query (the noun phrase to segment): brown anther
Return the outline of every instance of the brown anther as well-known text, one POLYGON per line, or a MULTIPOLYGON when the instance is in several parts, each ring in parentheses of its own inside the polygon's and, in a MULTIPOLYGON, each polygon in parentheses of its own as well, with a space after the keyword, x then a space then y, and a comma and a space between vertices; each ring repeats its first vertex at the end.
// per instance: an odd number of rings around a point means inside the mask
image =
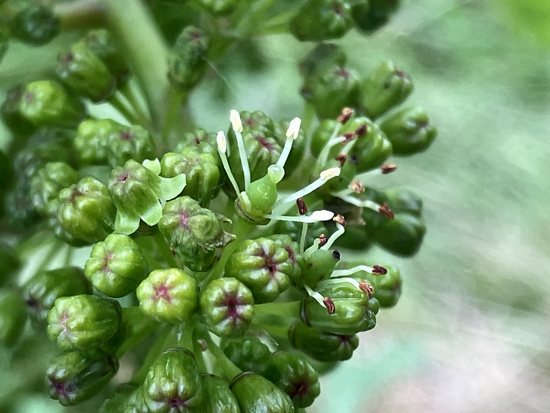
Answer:
POLYGON ((349 132, 342 135, 345 139, 341 144, 343 146, 351 141, 356 138, 355 133, 353 132, 349 132))
POLYGON ((360 181, 356 180, 350 183, 349 188, 350 189, 354 192, 359 194, 365 191, 365 187, 360 181))
POLYGON ((340 115, 336 119, 339 123, 344 124, 350 119, 354 112, 353 109, 349 108, 350 107, 346 107, 344 108, 343 108, 340 115))
POLYGON ((347 159, 348 155, 346 154, 340 154, 335 157, 336 162, 337 161, 340 162, 340 167, 343 167, 347 159))
POLYGON ((325 245, 328 241, 328 239, 326 235, 325 234, 321 234, 319 237, 320 242, 319 243, 319 247, 321 247, 325 245))
POLYGON ((388 174, 393 172, 397 169, 397 165, 395 164, 384 164, 380 167, 382 174, 388 174))
POLYGON ((296 201, 298 209, 300 215, 305 215, 308 211, 307 207, 303 199, 302 198, 298 198, 296 201))
POLYGON ((378 208, 378 212, 388 219, 392 219, 394 218, 394 214, 391 210, 386 202, 385 202, 378 208))
POLYGON ((374 290, 373 286, 366 282, 366 281, 362 281, 359 283, 359 287, 363 293, 364 292, 369 298, 374 294, 374 290))
POLYGON ((387 274, 387 270, 386 268, 379 265, 373 265, 372 275, 383 275, 387 274))
POLYGON ((354 133, 359 137, 360 137, 364 136, 368 129, 366 124, 363 124, 357 128, 354 133))
POLYGON ((329 315, 334 314, 335 312, 335 305, 333 301, 330 297, 324 297, 323 299, 323 303, 324 303, 327 309, 329 315))
POLYGON ((343 226, 346 226, 346 221, 344 217, 342 215, 338 214, 333 218, 333 221, 338 223, 343 226))

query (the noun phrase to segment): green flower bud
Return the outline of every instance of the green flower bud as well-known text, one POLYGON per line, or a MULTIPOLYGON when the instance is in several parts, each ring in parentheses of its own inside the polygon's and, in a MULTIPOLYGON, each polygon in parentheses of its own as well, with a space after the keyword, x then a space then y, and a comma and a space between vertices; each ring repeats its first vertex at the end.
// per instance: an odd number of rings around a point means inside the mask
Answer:
POLYGON ((355 139, 346 162, 350 162, 356 165, 357 172, 360 173, 376 168, 383 164, 392 153, 392 144, 381 130, 379 126, 365 117, 360 117, 347 122, 343 127, 340 133, 353 133, 355 139))
POLYGON ((237 400, 231 391, 227 382, 223 379, 217 376, 208 374, 203 374, 201 378, 204 395, 201 405, 197 409, 193 410, 199 413, 240 413, 239 405, 237 400))
POLYGON ((421 218, 423 201, 417 194, 409 190, 398 188, 392 188, 384 190, 384 193, 387 197, 387 201, 393 212, 407 213, 421 218))
POLYGON ((408 75, 395 67, 391 61, 386 61, 379 66, 368 76, 360 82, 359 89, 359 103, 362 109, 367 115, 371 119, 377 118, 392 108, 402 103, 413 90, 413 85, 408 75))
POLYGON ((105 239, 109 234, 113 232, 116 210, 106 186, 102 183, 94 178, 89 177, 81 180, 76 184, 61 191, 58 198, 61 203, 59 207, 58 214, 59 221, 62 226, 71 236, 89 243, 94 243, 105 239))
POLYGON ((47 317, 48 325, 47 329, 48 335, 62 350, 67 351, 78 349, 92 350, 109 341, 119 330, 121 323, 121 308, 117 301, 107 299, 90 295, 79 295, 67 297, 60 297, 55 302, 47 317))
POLYGON ((178 37, 174 46, 170 52, 168 59, 168 64, 169 70, 168 75, 173 87, 180 89, 189 90, 197 84, 205 73, 207 66, 207 56, 210 42, 207 34, 201 29, 191 26, 187 26, 178 37))
POLYGON ((91 119, 81 122, 74 140, 74 144, 75 148, 78 153, 80 160, 83 164, 103 164, 107 163, 108 155, 108 150, 109 136, 120 132, 123 126, 110 119, 91 119))
POLYGON ((395 266, 386 264, 382 266, 388 271, 384 274, 376 275, 363 271, 358 272, 353 275, 353 278, 357 279, 366 280, 373 286, 374 290, 373 297, 379 301, 380 307, 389 308, 396 305, 401 295, 402 289, 402 278, 399 269, 395 266))
POLYGON ((29 5, 17 14, 13 23, 12 31, 12 35, 20 41, 36 46, 45 44, 52 40, 60 32, 60 22, 58 18, 54 13, 51 7, 40 5, 29 5))
POLYGON ((21 266, 21 263, 18 255, 15 249, 8 244, 3 241, 0 241, 0 261, 2 264, 0 268, 0 286, 4 286, 10 282, 13 275, 21 266))
POLYGON ((297 353, 291 353, 283 351, 273 353, 269 366, 264 376, 287 394, 293 402, 295 408, 304 408, 310 406, 320 393, 319 376, 317 372, 307 361, 304 356, 297 353))
POLYGON ((285 393, 268 380, 256 374, 245 372, 233 379, 230 388, 237 399, 242 413, 255 413, 259 412, 282 413, 292 413, 295 411, 292 402, 286 393, 285 393))
POLYGON ((121 297, 126 295, 135 290, 138 286, 149 274, 149 267, 146 259, 139 245, 128 236, 117 234, 111 234, 102 242, 97 243, 91 251, 90 256, 85 265, 85 275, 98 291, 111 297, 121 297))
POLYGON ((419 217, 405 213, 396 213, 393 219, 386 219, 381 226, 377 228, 375 235, 376 241, 384 248, 395 254, 403 256, 413 256, 419 249, 426 231, 426 227, 424 221, 419 217))
POLYGON ((20 114, 31 123, 37 126, 53 126, 66 127, 70 128, 75 126, 85 117, 85 107, 79 100, 71 96, 57 82, 44 80, 46 81, 37 81, 27 84, 18 105, 20 114))
POLYGON ((0 345, 7 347, 10 347, 14 345, 22 334, 25 324, 27 316, 25 309, 25 303, 20 291, 16 290, 1 289, 0 292, 0 345))
POLYGON ((238 367, 244 371, 250 371, 263 376, 270 363, 271 353, 268 346, 262 342, 256 337, 250 336, 229 340, 223 351, 228 358, 238 367))
POLYGON ((150 412, 149 408, 147 404, 146 391, 143 386, 140 386, 130 393, 130 394, 126 400, 125 399, 124 405, 122 410, 117 410, 116 413, 123 411, 126 413, 148 413, 150 412))
POLYGON ((287 247, 293 244, 289 236, 281 236, 261 238, 243 241, 230 257, 225 268, 225 276, 234 277, 251 289, 256 303, 270 302, 274 300, 290 286, 290 277, 296 278, 299 273, 294 252, 299 249, 295 246, 287 251, 287 247))
POLYGON ((51 203, 51 201, 57 200, 59 194, 62 189, 67 188, 78 182, 80 178, 78 173, 69 165, 63 162, 50 162, 45 165, 44 168, 40 169, 31 181, 30 194, 34 208, 42 215, 47 216, 57 212, 57 202, 51 203))
POLYGON ((161 269, 152 271, 149 275, 138 287, 136 291, 140 306, 144 313, 162 322, 181 323, 190 318, 195 312, 198 306, 198 295, 196 281, 182 270, 175 268, 169 269, 161 269))
POLYGON ((353 106, 357 99, 357 89, 359 82, 359 78, 356 72, 349 68, 334 66, 318 76, 307 78, 300 91, 302 97, 312 105, 320 118, 336 118, 341 112, 344 107, 353 106))
POLYGON ((18 135, 27 136, 36 131, 36 126, 26 118, 22 114, 19 109, 19 106, 25 90, 25 85, 19 84, 9 89, 7 92, 6 98, 2 104, 0 111, 1 116, 4 123, 14 134, 18 135))
POLYGON ((292 347, 301 351, 316 360, 324 362, 344 361, 351 358, 354 350, 359 346, 359 338, 355 335, 349 335, 335 334, 322 332, 314 328, 306 326, 302 321, 296 321, 289 330, 289 341, 292 347))
POLYGON ((322 331, 337 334, 351 335, 374 328, 376 324, 376 318, 375 316, 379 309, 379 305, 376 299, 371 298, 360 289, 345 281, 331 280, 332 282, 328 283, 317 289, 318 293, 332 301, 333 307, 330 312, 311 297, 304 299, 302 303, 302 319, 306 324, 322 331))
POLYGON ((76 267, 68 267, 39 272, 27 281, 23 289, 23 293, 29 316, 36 327, 43 325, 49 312, 53 307, 56 299, 62 297, 92 293, 92 288, 90 284, 86 279, 82 270, 76 267))
POLYGON ((116 223, 115 228, 117 232, 129 235, 136 231, 139 227, 140 219, 150 226, 156 225, 161 220, 163 210, 159 199, 167 200, 179 196, 186 183, 186 178, 184 174, 173 178, 163 178, 159 176, 160 170, 160 162, 146 162, 144 166, 130 159, 126 163, 124 167, 118 167, 113 170, 107 185, 117 209, 116 223))
POLYGON ((89 31, 81 41, 106 65, 110 73, 116 77, 118 83, 124 82, 128 77, 130 70, 127 60, 115 38, 106 29, 100 29, 89 31))
POLYGON ((136 389, 136 387, 130 384, 125 384, 118 387, 117 388, 115 393, 103 403, 98 413, 116 413, 124 411, 127 412, 131 410, 124 410, 125 406, 131 395, 136 389))
POLYGON ((33 225, 37 223, 40 218, 39 214, 35 210, 30 197, 30 183, 27 181, 18 181, 15 186, 7 195, 5 198, 5 212, 10 224, 15 227, 22 230, 32 228, 33 225))
POLYGON ((298 288, 304 289, 304 284, 314 289, 320 281, 330 278, 331 275, 340 259, 340 253, 335 250, 330 250, 318 249, 309 256, 300 261, 301 272, 301 276, 293 278, 293 285, 298 288))
POLYGON ((208 153, 215 157, 219 166, 219 155, 217 150, 216 135, 215 133, 207 132, 204 129, 198 128, 191 132, 185 133, 181 141, 175 146, 174 152, 179 153, 189 147, 193 147, 201 153, 204 154, 208 153))
POLYGON ((410 155, 424 151, 431 145, 437 134, 437 129, 431 125, 428 115, 424 110, 417 106, 412 106, 403 109, 393 114, 382 122, 380 127, 388 137, 392 144, 394 154, 399 155, 410 155))
POLYGON ((133 125, 129 126, 119 125, 119 127, 112 129, 107 138, 107 162, 111 167, 122 166, 129 160, 141 162, 147 159, 155 159, 155 145, 150 134, 144 127, 137 125, 133 125))
POLYGON ((254 299, 251 291, 242 283, 234 278, 221 278, 211 282, 201 291, 200 298, 200 303, 201 313, 205 323, 209 330, 220 337, 235 337, 242 336, 248 328, 254 315, 254 299))
POLYGON ((147 405, 150 412, 158 413, 165 412, 185 412, 190 411, 200 405, 205 394, 202 384, 201 376, 194 357, 191 353, 182 348, 173 348, 166 351, 157 358, 149 370, 143 384, 144 394, 147 405))
POLYGON ((113 94, 115 89, 116 81, 109 71, 107 67, 95 53, 87 47, 85 43, 77 42, 72 45, 69 51, 62 53, 58 56, 58 65, 56 69, 57 77, 73 91, 77 94, 88 98, 95 102, 106 100, 109 96, 113 94))
POLYGON ((161 176, 166 177, 173 177, 183 173, 186 177, 187 183, 182 193, 198 201, 200 205, 207 206, 217 191, 218 184, 220 177, 220 172, 218 166, 218 160, 212 154, 206 153, 201 153, 196 149, 192 147, 188 147, 177 153, 166 153, 161 160, 161 176))
POLYGON ((370 0, 361 4, 354 5, 352 9, 352 17, 357 27, 361 30, 367 33, 371 33, 377 30, 387 23, 391 14, 399 7, 400 0, 370 0))
POLYGON ((89 244, 88 242, 78 239, 73 236, 67 232, 61 224, 59 217, 59 212, 61 204, 58 198, 54 200, 51 200, 48 204, 48 209, 49 213, 47 216, 47 223, 48 227, 52 230, 55 236, 62 241, 72 246, 81 247, 89 244))
POLYGON ((234 240, 235 236, 224 231, 221 224, 230 221, 223 216, 201 207, 198 202, 187 196, 183 196, 165 204, 163 215, 158 225, 160 231, 174 250, 184 265, 195 271, 206 271, 211 267, 216 257, 217 248, 223 247, 234 240))
POLYGON ((335 67, 343 67, 347 61, 347 57, 342 48, 337 45, 329 43, 318 43, 300 62, 299 67, 301 75, 305 78, 316 77, 325 73, 331 70, 335 67))
POLYGON ((351 9, 350 5, 346 2, 338 0, 309 0, 298 12, 290 22, 290 29, 292 34, 300 41, 319 41, 340 38, 350 30, 352 26, 351 9))
POLYGON ((108 356, 97 354, 91 354, 79 351, 72 351, 63 354, 52 359, 49 363, 47 371, 47 381, 51 398, 59 401, 62 405, 66 406, 75 405, 92 397, 108 384, 110 380, 117 372, 119 364, 117 359, 113 356, 108 356))

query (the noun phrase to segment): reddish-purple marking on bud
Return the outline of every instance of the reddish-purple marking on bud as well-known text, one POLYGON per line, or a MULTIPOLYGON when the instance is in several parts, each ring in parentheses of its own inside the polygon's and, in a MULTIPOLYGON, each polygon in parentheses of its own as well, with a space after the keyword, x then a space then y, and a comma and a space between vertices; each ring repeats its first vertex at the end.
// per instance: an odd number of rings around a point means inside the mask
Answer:
POLYGON ((134 139, 134 135, 128 131, 122 131, 120 134, 120 139, 122 140, 129 141, 134 139))
POLYGON ((35 96, 33 93, 29 92, 27 92, 24 97, 25 101, 29 103, 30 103, 34 102, 35 96))
POLYGON ((103 259, 103 266, 101 269, 101 271, 105 272, 109 272, 110 271, 108 265, 110 261, 113 257, 113 255, 111 252, 107 252, 103 259))
POLYGON ((74 391, 74 385, 71 383, 64 383, 53 379, 49 379, 50 388, 51 387, 55 390, 55 394, 61 396, 61 398, 65 399, 68 395, 74 391))
POLYGON ((294 263, 296 262, 296 258, 294 250, 289 246, 286 246, 285 249, 288 253, 289 255, 289 259, 294 263))
POLYGON ((274 149, 272 144, 267 141, 264 137, 260 136, 256 136, 255 138, 257 142, 258 142, 264 147, 270 151, 271 151, 274 149))
POLYGON ((187 407, 187 400, 176 397, 168 400, 167 401, 172 408, 177 408, 179 412, 179 408, 183 407, 187 407))
POLYGON ((349 77, 349 71, 344 68, 340 68, 334 72, 335 75, 340 76, 347 80, 349 77))
POLYGON ((188 215, 183 209, 178 210, 180 217, 180 224, 186 229, 188 229, 188 225, 187 224, 189 216, 188 215))
POLYGON ((62 65, 68 65, 74 58, 73 54, 69 52, 70 53, 67 53, 60 58, 59 61, 62 65))
POLYGON ((160 299, 164 299, 170 303, 171 302, 171 298, 169 294, 170 289, 164 284, 159 285, 161 286, 155 287, 154 288, 155 292, 155 296, 153 298, 155 301, 160 299))

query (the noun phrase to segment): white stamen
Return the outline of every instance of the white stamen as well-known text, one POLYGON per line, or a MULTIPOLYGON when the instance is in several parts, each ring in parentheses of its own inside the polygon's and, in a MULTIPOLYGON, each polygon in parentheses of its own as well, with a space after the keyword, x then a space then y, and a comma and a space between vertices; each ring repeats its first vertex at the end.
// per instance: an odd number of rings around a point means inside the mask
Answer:
POLYGON ((338 133, 342 125, 342 124, 338 122, 330 138, 327 143, 323 148, 317 160, 316 165, 317 170, 326 165, 329 154, 331 149, 334 145, 345 141, 346 139, 344 136, 338 137, 338 133))
POLYGON ((305 243, 307 235, 308 223, 305 223, 304 221, 303 225, 300 240, 300 244, 299 248, 301 254, 303 254, 305 249, 305 243))
POLYGON ((360 200, 352 196, 346 195, 342 195, 338 193, 336 194, 332 194, 334 195, 348 203, 359 207, 365 207, 373 210, 379 212, 380 205, 372 201, 368 200, 360 200))
POLYGON ((224 154, 226 153, 227 149, 227 143, 225 135, 223 131, 219 131, 217 135, 217 140, 218 150, 224 154))
POLYGON ((331 220, 334 216, 334 212, 326 210, 317 210, 319 211, 315 211, 311 214, 310 218, 314 220, 314 222, 318 222, 327 221, 331 220))
POLYGON ((243 130, 242 122, 240 116, 239 112, 234 109, 230 111, 230 121, 232 125, 234 131, 237 132, 241 133, 243 130))
POLYGON ((335 277, 348 276, 356 273, 361 271, 365 271, 369 273, 371 273, 375 270, 373 268, 365 265, 361 265, 348 269, 334 270, 331 276, 331 277, 335 277))
POLYGON ((326 308, 326 306, 324 302, 324 298, 320 293, 316 292, 309 287, 308 285, 304 285, 305 288, 309 296, 316 300, 323 308, 326 308))
POLYGON ((334 213, 330 211, 324 210, 315 211, 309 216, 304 215, 302 216, 288 216, 271 214, 269 215, 264 215, 264 217, 269 219, 283 221, 288 221, 306 223, 314 223, 318 222, 331 220, 334 215, 334 213))
POLYGON ((226 154, 227 147, 225 135, 224 135, 223 131, 219 131, 217 135, 217 140, 218 152, 220 156, 221 161, 225 171, 234 189, 236 194, 240 193, 235 177, 233 175, 228 162, 226 154))
POLYGON ((344 277, 336 279, 334 279, 330 278, 325 280, 323 280, 318 283, 316 288, 322 288, 329 285, 338 283, 339 282, 343 282, 351 284, 355 287, 360 290, 361 289, 358 281, 352 278, 344 277))
POLYGON ((301 124, 301 119, 297 117, 296 116, 290 123, 286 133, 286 137, 288 138, 292 137, 293 140, 296 140, 298 136, 301 124))
POLYGON ((345 228, 340 223, 336 223, 337 229, 338 227, 337 231, 332 234, 325 245, 321 247, 321 249, 328 250, 339 237, 345 232, 345 228))

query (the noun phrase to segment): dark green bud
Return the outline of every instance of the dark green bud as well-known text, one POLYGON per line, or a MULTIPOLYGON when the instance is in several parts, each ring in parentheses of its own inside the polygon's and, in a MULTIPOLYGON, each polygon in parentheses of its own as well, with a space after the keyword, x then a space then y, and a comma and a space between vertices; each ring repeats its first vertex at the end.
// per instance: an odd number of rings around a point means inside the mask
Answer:
POLYGON ((379 308, 377 300, 368 296, 365 292, 348 282, 334 279, 317 288, 317 292, 327 299, 331 300, 333 309, 328 304, 326 309, 310 296, 303 300, 302 314, 302 319, 304 323, 325 332, 336 334, 352 335, 362 331, 366 331, 375 327, 376 323, 376 314, 379 308))
POLYGON ((392 153, 392 144, 381 130, 379 126, 366 117, 360 117, 348 121, 343 127, 340 133, 352 133, 354 138, 354 143, 349 153, 346 161, 356 165, 357 173, 362 173, 380 166, 385 162, 392 153))
POLYGON ((395 12, 399 5, 400 0, 369 0, 368 2, 364 2, 361 4, 354 5, 352 9, 352 17, 357 27, 361 30, 367 33, 371 33, 377 30, 383 26, 388 22, 391 15, 395 12))
POLYGON ((243 335, 248 328, 254 315, 254 299, 251 291, 242 283, 234 278, 221 278, 211 282, 201 291, 200 298, 200 304, 201 314, 208 329, 215 334, 221 337, 238 337, 243 335))
POLYGON ((44 80, 32 82, 26 85, 18 105, 20 114, 31 123, 37 126, 53 126, 66 127, 70 128, 76 126, 85 116, 85 107, 79 100, 71 96, 64 90, 62 86, 53 81, 44 80))
POLYGON ((184 29, 178 37, 174 46, 170 52, 168 59, 168 64, 169 70, 168 75, 172 85, 176 88, 185 90, 189 90, 197 84, 205 73, 207 66, 207 56, 210 42, 207 34, 201 29, 191 26, 184 29))
POLYGON ((111 167, 122 166, 129 160, 141 162, 147 159, 155 159, 155 145, 152 138, 147 129, 138 125, 125 126, 120 124, 119 127, 112 129, 107 138, 107 162, 111 167))
POLYGON ((119 234, 111 234, 102 242, 97 243, 91 251, 90 256, 85 265, 85 274, 95 288, 99 291, 111 297, 121 297, 126 295, 135 290, 138 286, 149 274, 149 267, 146 259, 139 245, 128 236, 119 234))
POLYGON ((205 393, 202 385, 201 376, 194 357, 190 352, 182 348, 173 348, 166 351, 156 359, 148 372, 143 385, 145 401, 150 412, 187 412, 200 406, 205 393))
POLYGON ((230 221, 225 217, 200 206, 198 202, 187 196, 183 196, 165 204, 163 214, 158 225, 160 231, 174 250, 184 265, 195 271, 206 271, 211 267, 216 257, 217 248, 223 247, 234 240, 235 236, 224 231, 222 224, 230 221))
POLYGON ((256 374, 245 372, 233 379, 230 388, 237 399, 242 413, 256 413, 260 412, 281 413, 294 413, 294 407, 288 395, 268 380, 256 374))
POLYGON ((53 232, 56 237, 62 241, 72 246, 81 247, 89 244, 88 242, 78 239, 68 233, 62 225, 59 219, 59 212, 61 203, 58 198, 48 203, 48 209, 50 212, 47 218, 47 222, 48 226, 53 232))
POLYGON ((138 287, 136 291, 138 299, 140 303, 140 307, 145 314, 162 322, 179 323, 184 322, 194 314, 198 306, 198 295, 196 281, 182 270, 175 268, 168 269, 160 269, 152 271, 149 275, 138 287))
POLYGON ((301 276, 293 278, 293 283, 297 288, 304 289, 304 284, 314 289, 320 281, 330 278, 331 275, 340 259, 340 253, 335 250, 318 249, 310 255, 304 258, 300 263, 301 271, 301 276))
POLYGON ((166 177, 172 177, 185 173, 187 182, 182 195, 186 195, 198 201, 200 205, 207 206, 217 191, 218 184, 220 177, 217 158, 211 154, 199 152, 195 147, 188 147, 175 154, 171 152, 165 154, 161 161, 161 176, 166 177))
POLYGON ((287 394, 293 402, 295 408, 304 408, 310 406, 314 401, 316 397, 320 395, 319 375, 315 369, 308 363, 304 356, 298 353, 291 353, 283 351, 273 353, 269 366, 264 376, 287 394))
POLYGON ((420 218, 422 214, 423 201, 417 194, 407 189, 394 188, 383 191, 387 198, 387 201, 393 212, 406 213, 416 216, 420 218))
POLYGON ((353 106, 357 99, 357 89, 359 82, 359 78, 357 74, 354 70, 344 67, 334 66, 318 76, 307 78, 300 91, 302 97, 312 105, 320 118, 336 118, 341 112, 344 107, 353 106))
POLYGON ((319 41, 340 38, 350 30, 352 26, 351 8, 348 3, 340 0, 309 0, 298 12, 290 22, 290 29, 292 34, 301 41, 319 41))
POLYGON ((359 89, 359 103, 362 109, 369 118, 373 119, 382 115, 392 108, 402 103, 409 95, 413 89, 413 85, 409 76, 401 70, 397 69, 391 61, 385 61, 379 66, 368 76, 360 82, 359 89))
POLYGON ((78 349, 87 350, 95 349, 113 338, 119 330, 121 323, 121 308, 117 301, 107 299, 90 295, 76 295, 78 296, 62 297, 57 299, 47 317, 48 325, 47 329, 48 335, 62 350, 67 351, 78 349))
POLYGON ((251 336, 230 340, 228 340, 227 344, 223 350, 226 356, 238 367, 244 371, 251 371, 257 374, 264 375, 270 363, 271 353, 268 346, 261 341, 257 337, 251 336))
POLYGON ((27 136, 36 131, 36 126, 21 113, 19 109, 19 106, 25 91, 25 85, 19 84, 9 89, 7 92, 6 98, 2 104, 0 111, 1 116, 4 123, 14 134, 18 135, 27 136))
POLYGON ((17 341, 21 335, 25 326, 27 315, 25 308, 25 303, 22 295, 20 291, 15 289, 11 290, 3 289, 0 292, 0 345, 7 347, 13 346, 17 341))
POLYGON ((423 238, 426 232, 426 227, 422 218, 406 213, 396 213, 393 219, 388 219, 377 229, 375 234, 376 240, 381 246, 395 254, 403 256, 411 256, 415 254, 421 246, 423 238))
POLYGON ((199 413, 240 413, 239 405, 237 400, 229 388, 229 384, 222 378, 214 375, 206 374, 202 374, 201 378, 204 395, 201 405, 192 411, 199 413))
POLYGON ((58 56, 58 64, 56 70, 57 75, 61 81, 77 94, 88 98, 94 102, 105 101, 115 90, 116 81, 109 71, 107 67, 95 53, 87 47, 85 43, 77 42, 71 46, 69 51, 62 53, 58 56))
POLYGON ((76 267, 67 267, 47 271, 43 271, 38 273, 28 280, 23 289, 23 293, 28 313, 35 326, 39 327, 44 324, 49 312, 53 307, 56 299, 62 297, 92 293, 92 288, 90 284, 86 279, 82 270, 76 267))
POLYGON ((85 241, 89 243, 94 243, 105 239, 114 229, 116 209, 105 185, 94 178, 89 177, 83 179, 77 184, 62 190, 59 195, 60 206, 58 212, 59 221, 62 227, 72 236, 77 239, 85 241))
POLYGON ((63 162, 51 162, 46 164, 43 168, 38 171, 31 181, 30 192, 31 197, 34 208, 42 215, 47 216, 57 212, 57 203, 51 201, 57 201, 59 194, 62 189, 67 188, 79 181, 80 177, 78 173, 69 165, 63 162))
POLYGON ((60 23, 59 19, 54 13, 51 7, 40 5, 29 5, 17 14, 13 23, 12 31, 12 35, 19 40, 26 43, 37 46, 45 44, 52 40, 60 32, 60 23))
POLYGON ((295 244, 293 249, 289 251, 286 247, 293 244, 289 236, 276 236, 243 241, 230 257, 225 268, 225 276, 234 277, 251 289, 256 303, 263 303, 273 301, 290 286, 290 277, 297 277, 299 272, 294 253, 297 249, 295 244), (280 237, 287 237, 283 244, 280 237))
POLYGON ((119 364, 116 357, 77 351, 73 351, 65 353, 50 360, 47 372, 47 382, 49 389, 51 398, 59 401, 59 403, 65 406, 75 405, 94 396, 109 383, 110 379, 115 375, 118 370, 119 364))
POLYGON ((0 287, 10 283, 14 273, 21 267, 21 262, 17 253, 15 249, 8 244, 3 241, 0 241, 0 261, 2 264, 0 268, 0 287))
POLYGON ((74 146, 79 155, 80 161, 84 164, 103 164, 107 163, 109 152, 108 146, 109 142, 109 136, 112 134, 118 134, 122 129, 122 125, 110 119, 91 119, 81 122, 74 140, 74 146))
POLYGON ((393 114, 382 122, 380 126, 392 144, 394 154, 399 155, 410 155, 424 151, 431 145, 437 134, 437 129, 431 125, 428 115, 424 110, 417 106, 413 106, 402 109, 393 114))
POLYGON ((351 358, 354 350, 359 346, 359 339, 357 335, 347 335, 327 333, 323 332, 312 327, 308 327, 302 321, 296 321, 289 330, 289 341, 291 346, 303 352, 314 359, 323 362, 345 361, 351 358))
POLYGON ((316 77, 325 73, 331 70, 335 67, 343 67, 347 61, 346 55, 340 46, 329 43, 318 43, 300 62, 299 67, 301 75, 305 78, 316 77))
POLYGON ((140 219, 150 226, 156 225, 161 219, 163 212, 160 199, 166 200, 174 198, 180 194, 186 183, 186 175, 179 175, 173 178, 163 178, 159 176, 160 170, 159 160, 143 162, 145 166, 133 160, 128 160, 124 166, 113 169, 111 176, 107 184, 109 192, 117 209, 117 215, 115 228, 117 232, 129 235, 136 231, 139 227, 140 219))
POLYGON ((106 65, 110 73, 117 78, 117 84, 123 82, 129 77, 130 70, 127 59, 122 51, 120 46, 110 32, 104 29, 89 31, 81 41, 106 65))
POLYGON ((218 163, 219 165, 219 155, 217 149, 216 134, 211 132, 206 132, 204 129, 198 128, 191 132, 185 133, 181 141, 175 146, 174 152, 179 153, 189 147, 193 147, 202 154, 210 154, 216 157, 218 163))

